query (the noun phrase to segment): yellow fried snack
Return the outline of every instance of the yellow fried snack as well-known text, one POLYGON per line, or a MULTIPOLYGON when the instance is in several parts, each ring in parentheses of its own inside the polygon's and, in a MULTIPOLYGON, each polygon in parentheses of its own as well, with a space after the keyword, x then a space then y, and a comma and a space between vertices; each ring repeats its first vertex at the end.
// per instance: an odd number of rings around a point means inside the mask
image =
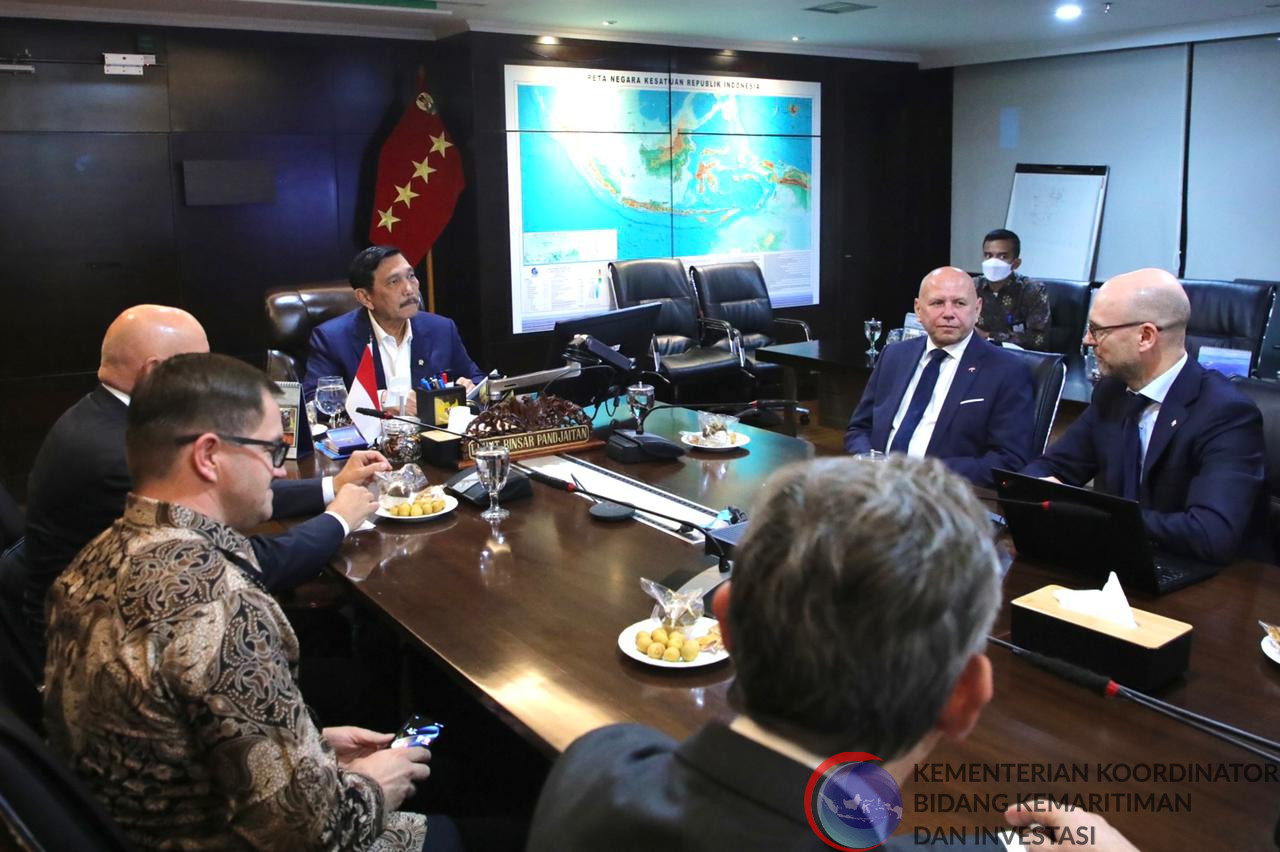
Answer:
POLYGON ((651 637, 654 642, 658 642, 666 645, 668 642, 668 632, 663 628, 660 627, 652 632, 651 637))
POLYGON ((696 640, 686 640, 681 649, 681 656, 685 662, 692 662, 700 652, 701 649, 696 640))
POLYGON ((662 655, 662 659, 668 662, 678 662, 681 658, 680 650, 673 646, 668 646, 662 655))
POLYGON ((669 632, 666 642, 667 646, 674 646, 678 648, 682 646, 686 636, 679 630, 669 632))
POLYGON ((658 659, 662 658, 666 650, 665 646, 661 643, 655 641, 650 644, 646 652, 649 657, 654 659, 658 659))
POLYGON ((647 631, 639 631, 636 635, 636 647, 642 652, 646 652, 652 641, 651 634, 647 631))
POLYGON ((420 517, 424 514, 421 505, 415 503, 410 509, 409 515, 412 517, 420 517))

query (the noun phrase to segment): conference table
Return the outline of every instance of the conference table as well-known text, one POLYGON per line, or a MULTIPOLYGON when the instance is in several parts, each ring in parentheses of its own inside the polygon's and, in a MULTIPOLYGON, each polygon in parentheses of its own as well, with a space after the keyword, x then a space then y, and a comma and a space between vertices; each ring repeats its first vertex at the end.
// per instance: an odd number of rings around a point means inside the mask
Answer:
MULTIPOLYGON (((656 669, 622 655, 617 645, 620 630, 649 615, 653 602, 639 587, 643 576, 675 586, 716 563, 701 547, 634 520, 612 525, 591 519, 587 499, 533 482, 533 497, 509 503, 510 518, 490 526, 469 503, 438 520, 409 524, 380 519, 375 530, 351 535, 331 566, 358 601, 399 629, 412 647, 465 685, 476 700, 551 758, 577 737, 601 725, 634 721, 683 738, 709 720, 732 718, 726 694, 734 673, 732 661, 690 670, 656 669)), ((897 834, 966 831, 1001 824, 999 805, 1031 795, 1105 795, 1103 814, 1143 849, 1267 849, 1280 811, 1280 785, 1239 769, 1239 779, 1212 777, 1183 782, 1149 779, 1146 775, 1189 765, 1220 767, 1266 765, 1253 755, 1138 705, 1094 695, 993 645, 987 650, 994 667, 995 697, 965 741, 941 741, 919 773, 901 780, 905 816, 897 834), (1152 799, 1122 800, 1110 795, 1133 793, 1152 799)), ((1241 561, 1209 581, 1158 599, 1131 594, 1133 605, 1195 625, 1189 672, 1157 696, 1182 707, 1275 738, 1280 705, 1280 667, 1260 653, 1258 618, 1280 623, 1279 567, 1241 561)), ((596 448, 574 453, 589 462, 710 508, 749 507, 766 476, 781 465, 813 456, 809 442, 743 426, 750 445, 724 453, 693 450, 680 459, 621 465, 596 448)), ((1052 582, 1078 588, 1096 586, 1089 578, 1017 559, 1005 579, 1005 603, 992 632, 1009 637, 1009 600, 1052 582)), ((693 411, 660 408, 646 420, 646 430, 670 437, 697 424, 693 411)), ((298 465, 303 476, 336 463, 309 459, 298 465)), ((426 468, 433 483, 445 479, 444 471, 426 468)))

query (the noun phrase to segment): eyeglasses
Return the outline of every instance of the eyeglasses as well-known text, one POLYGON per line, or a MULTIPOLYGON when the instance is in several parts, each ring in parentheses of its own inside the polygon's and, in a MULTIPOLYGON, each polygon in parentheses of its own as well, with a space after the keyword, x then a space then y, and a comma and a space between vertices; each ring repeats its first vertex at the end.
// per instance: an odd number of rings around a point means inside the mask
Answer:
MULTIPOLYGON (((222 440, 245 446, 261 446, 269 449, 269 457, 273 467, 279 467, 283 465, 290 445, 281 438, 271 441, 221 433, 214 433, 222 440)), ((204 433, 176 437, 175 442, 179 445, 194 442, 204 433)))
MULTIPOLYGON (((1101 342, 1107 335, 1116 330, 1148 324, 1148 321, 1132 321, 1134 322, 1123 323, 1106 326, 1099 326, 1092 323, 1087 323, 1087 336, 1091 337, 1097 342, 1101 342)), ((1163 331, 1162 326, 1155 326, 1157 331, 1163 331)))

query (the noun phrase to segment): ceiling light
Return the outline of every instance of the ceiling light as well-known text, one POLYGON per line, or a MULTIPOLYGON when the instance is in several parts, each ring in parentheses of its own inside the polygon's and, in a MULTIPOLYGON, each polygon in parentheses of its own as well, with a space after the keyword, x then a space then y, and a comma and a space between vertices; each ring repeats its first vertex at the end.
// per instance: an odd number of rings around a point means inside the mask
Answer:
POLYGON ((1065 4, 1058 7, 1055 12, 1055 16, 1058 20, 1065 21, 1069 21, 1078 18, 1082 14, 1082 10, 1080 6, 1075 4, 1065 4))
POLYGON ((551 45, 559 44, 559 39, 551 36, 542 36, 537 39, 538 44, 551 45))
POLYGON ((617 24, 617 20, 611 19, 603 20, 602 23, 605 26, 612 26, 617 24))
POLYGON ((795 42, 803 41, 805 37, 797 35, 793 35, 791 38, 792 41, 795 42))

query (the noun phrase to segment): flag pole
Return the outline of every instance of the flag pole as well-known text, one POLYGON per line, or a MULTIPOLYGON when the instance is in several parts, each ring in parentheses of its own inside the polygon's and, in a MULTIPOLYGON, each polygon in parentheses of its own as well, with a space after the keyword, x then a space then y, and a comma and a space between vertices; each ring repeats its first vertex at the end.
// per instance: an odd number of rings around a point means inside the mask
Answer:
POLYGON ((428 250, 426 257, 427 298, 427 310, 431 313, 435 313, 434 272, 433 265, 433 255, 432 250, 428 250))

